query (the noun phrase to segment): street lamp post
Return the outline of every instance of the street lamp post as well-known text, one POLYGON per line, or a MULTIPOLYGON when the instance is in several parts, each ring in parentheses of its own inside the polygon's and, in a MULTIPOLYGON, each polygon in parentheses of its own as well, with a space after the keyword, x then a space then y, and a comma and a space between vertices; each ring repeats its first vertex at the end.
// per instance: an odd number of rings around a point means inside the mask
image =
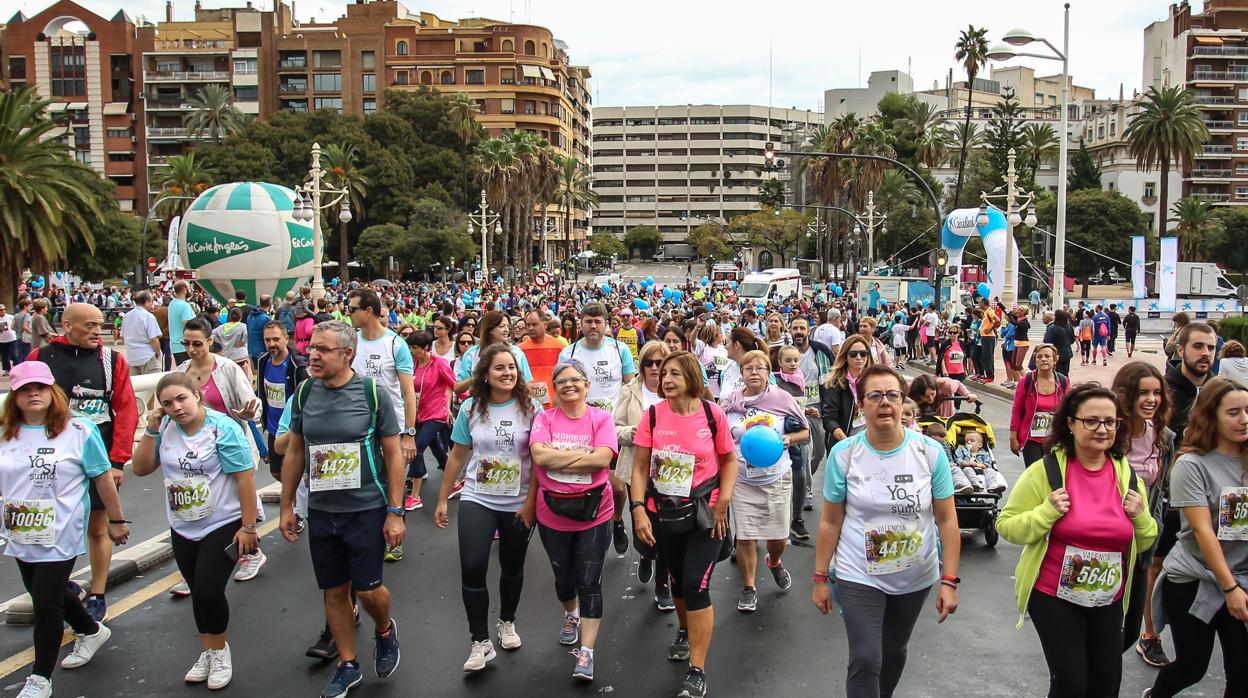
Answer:
POLYGON ((488 281, 491 277, 489 271, 487 233, 493 224, 495 235, 502 235, 501 214, 492 212, 487 201, 486 192, 483 188, 480 193, 480 201, 477 211, 469 214, 469 220, 468 233, 470 237, 475 235, 475 230, 479 227, 481 235, 481 254, 483 279, 488 281))
MULTIPOLYGON (((321 224, 321 212, 340 205, 339 220, 348 224, 352 218, 348 197, 350 192, 347 187, 335 187, 323 181, 327 172, 321 165, 321 148, 319 143, 313 143, 311 151, 311 167, 303 184, 295 186, 296 198, 292 217, 300 221, 307 222, 311 221, 313 225, 313 254, 314 272, 311 294, 314 301, 324 296, 323 271, 323 236, 321 224)), ((341 274, 347 274, 347 270, 339 270, 341 274)))
MULTIPOLYGON (((868 238, 868 271, 874 271, 874 236, 877 228, 883 233, 888 232, 885 223, 888 214, 881 214, 878 220, 876 218, 876 209, 874 201, 874 190, 868 192, 868 199, 865 211, 866 219, 866 231, 868 238)), ((855 234, 861 235, 861 231, 856 224, 855 229, 855 234)))
POLYGON ((976 221, 981 228, 988 224, 987 207, 992 199, 1004 198, 1006 206, 1005 212, 1007 223, 1004 278, 1001 299, 1008 309, 1017 305, 1014 228, 1021 224, 1033 227, 1037 224, 1033 206, 1035 194, 1022 192, 1017 186, 1018 178, 1015 166, 1016 160, 1016 152, 1012 147, 1007 154, 1007 172, 1005 178, 1005 194, 1000 194, 1001 186, 991 194, 981 192, 981 206, 976 221), (1021 215, 1026 211, 1026 219, 1021 215))
MULTIPOLYGON (((1060 51, 1045 38, 1036 36, 1024 29, 1012 29, 1003 38, 1007 45, 994 46, 986 55, 992 60, 1004 61, 1017 56, 1022 56, 1058 60, 1062 63, 1060 98, 1061 103, 1058 176, 1056 237, 1053 266, 1053 284, 1052 299, 1054 308, 1063 308, 1065 299, 1065 263, 1067 172, 1069 101, 1069 35, 1070 3, 1065 3, 1064 9, 1063 47, 1060 51), (1018 52, 1012 48, 1025 46, 1034 42, 1040 42, 1049 48, 1055 55, 1018 52)), ((1164 224, 1165 211, 1162 215, 1164 224)))

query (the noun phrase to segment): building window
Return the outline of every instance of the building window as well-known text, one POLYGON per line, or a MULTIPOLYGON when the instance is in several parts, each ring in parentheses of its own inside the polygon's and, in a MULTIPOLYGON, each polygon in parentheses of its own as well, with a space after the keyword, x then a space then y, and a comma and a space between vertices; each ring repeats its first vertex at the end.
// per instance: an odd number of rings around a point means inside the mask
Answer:
POLYGON ((235 59, 233 62, 233 74, 257 74, 257 60, 253 58, 249 58, 247 59, 235 59))
POLYGON ((252 102, 258 101, 258 86, 236 86, 234 89, 234 96, 237 101, 252 102))
POLYGON ((407 41, 400 40, 396 44, 396 55, 403 56, 408 55, 408 45, 407 41))
POLYGON ((466 84, 475 85, 480 85, 485 83, 485 70, 465 70, 465 80, 466 84))
POLYGON ((1248 186, 1236 186, 1236 199, 1248 199, 1248 186))
POLYGON ((376 77, 375 73, 367 73, 362 74, 361 87, 362 91, 368 93, 376 91, 376 77))
POLYGON ((1144 191, 1143 198, 1148 199, 1152 199, 1156 197, 1156 184, 1152 182, 1148 182, 1144 184, 1144 191))
POLYGON ((1105 135, 1105 125, 1098 125, 1097 132, 1097 139, 1104 139, 1105 135))
POLYGON ((1243 125, 1248 125, 1248 111, 1243 112, 1238 112, 1237 117, 1238 124, 1243 125))
POLYGON ((320 50, 312 52, 314 57, 313 68, 334 68, 341 67, 341 51, 335 50, 320 50))
POLYGON ((342 111, 342 99, 339 97, 318 97, 314 99, 313 109, 333 109, 340 112, 342 111))
POLYGON ((1112 139, 1116 134, 1116 122, 1110 122, 1109 127, 1109 135, 1112 139))
POLYGON ((132 128, 108 128, 106 131, 106 136, 110 138, 131 138, 133 134, 132 128))
POLYGON ((536 45, 534 41, 530 40, 526 40, 524 44, 524 55, 535 55, 536 51, 536 45))
MULTIPOLYGON (((420 84, 425 85, 431 85, 433 81, 432 74, 430 71, 421 71, 420 84)), ((405 82, 401 84, 406 84, 405 82)))
POLYGON ((515 70, 510 68, 505 68, 500 71, 500 80, 501 84, 515 84, 515 70))
POLYGON ((284 105, 287 111, 294 112, 308 112, 308 101, 304 98, 299 100, 291 100, 285 101, 284 105))
POLYGON ((361 51, 361 68, 369 70, 375 69, 375 51, 361 51))
POLYGON ((64 46, 52 45, 50 49, 50 54, 52 86, 52 95, 56 97, 85 96, 85 46, 64 46))
POLYGON ((25 56, 16 56, 9 59, 9 78, 12 80, 26 80, 26 60, 25 56))
POLYGON ((501 100, 500 114, 515 114, 515 100, 513 99, 506 98, 501 100))
MULTIPOLYGON (((282 52, 280 57, 279 68, 307 68, 307 60, 306 53, 301 50, 296 52, 282 52)), ((177 70, 176 67, 171 70, 177 70)))
POLYGON ((134 153, 118 152, 109 152, 108 156, 109 162, 134 162, 134 153))
POLYGON ((442 71, 440 78, 440 83, 443 85, 451 85, 455 84, 454 76, 451 71, 442 71))
POLYGON ((313 77, 313 86, 315 91, 336 92, 341 92, 341 74, 337 73, 329 74, 315 74, 313 77))
POLYGON ((1248 137, 1237 137, 1236 142, 1236 150, 1244 151, 1248 151, 1248 137))
MULTIPOLYGON (((1239 88, 1238 93, 1238 99, 1241 101, 1248 101, 1248 88, 1239 88)), ((1199 95, 1205 97, 1209 97, 1212 95, 1199 95)))
POLYGON ((543 57, 548 57, 549 53, 548 45, 544 41, 541 45, 540 56, 543 57))
POLYGON ((367 98, 363 100, 363 112, 365 116, 375 113, 377 109, 377 100, 373 98, 367 98))
POLYGON ((514 52, 514 45, 512 39, 503 39, 501 46, 501 50, 504 52, 514 52))

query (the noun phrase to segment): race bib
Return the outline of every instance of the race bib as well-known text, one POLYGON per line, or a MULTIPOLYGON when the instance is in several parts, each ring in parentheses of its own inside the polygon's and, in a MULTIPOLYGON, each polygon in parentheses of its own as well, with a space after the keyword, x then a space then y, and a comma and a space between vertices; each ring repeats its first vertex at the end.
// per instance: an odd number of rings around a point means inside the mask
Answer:
POLYGON ((1030 432, 1031 437, 1042 438, 1047 438, 1051 433, 1054 414, 1051 412, 1036 412, 1033 416, 1030 432))
POLYGON ((269 407, 276 410, 283 410, 285 406, 285 385, 271 382, 266 380, 264 384, 265 400, 269 407))
POLYGON ((361 480, 360 474, 362 457, 361 446, 358 442, 315 445, 309 446, 311 464, 309 474, 309 491, 314 492, 353 489, 359 488, 361 480))
POLYGON ((108 403, 101 399, 71 398, 70 403, 71 410, 79 413, 97 425, 111 421, 108 403))
POLYGON ((957 351, 951 351, 949 354, 949 360, 956 363, 962 363, 965 357, 963 352, 957 351))
POLYGON ((1065 552, 1061 571, 1057 585, 1057 597, 1085 607, 1098 607, 1111 604, 1117 595, 1123 579, 1122 556, 1121 552, 1106 552, 1092 551, 1068 545, 1065 552))
POLYGON ((819 385, 817 384, 810 385, 808 384, 805 389, 806 404, 808 405, 818 403, 819 399, 819 385))
POLYGON ((730 360, 729 356, 716 356, 714 359, 714 366, 716 370, 720 372, 724 371, 727 367, 730 360))
POLYGON ((867 572, 871 575, 885 575, 907 570, 917 564, 922 548, 923 538, 917 523, 870 523, 865 526, 865 548, 867 572))
POLYGON ((695 460, 693 454, 682 453, 677 451, 657 450, 652 453, 650 477, 659 493, 667 496, 688 497, 692 489, 695 460))
POLYGON ((543 381, 536 381, 529 384, 529 389, 530 395, 533 399, 545 404, 549 402, 549 392, 548 385, 543 381))
POLYGON ((3 515, 5 528, 11 541, 28 545, 53 545, 55 541, 55 501, 51 499, 41 499, 37 500, 5 500, 3 515))
POLYGON ((614 402, 615 401, 603 398, 597 398, 593 399, 587 400, 587 404, 592 407, 596 407, 604 410, 609 413, 613 413, 614 407, 614 402))
POLYGON ((204 476, 194 476, 175 480, 166 479, 165 484, 169 511, 180 520, 186 522, 192 522, 208 517, 215 509, 208 478, 204 476))
POLYGON ((1217 536, 1218 540, 1235 541, 1241 541, 1248 540, 1248 487, 1222 487, 1219 499, 1219 515, 1217 536))
POLYGON ((482 457, 478 460, 475 493, 487 495, 515 497, 519 494, 521 466, 519 459, 499 456, 482 457))
POLYGON ((860 410, 856 410, 851 425, 849 435, 855 434, 865 427, 865 416, 860 410))
MULTIPOLYGON (((588 485, 592 483, 592 474, 588 473, 571 473, 564 471, 547 470, 547 475, 554 481, 566 484, 579 485, 588 485)), ((591 449, 577 444, 564 442, 552 442, 551 446, 559 450, 576 452, 581 453, 588 453, 591 449)))

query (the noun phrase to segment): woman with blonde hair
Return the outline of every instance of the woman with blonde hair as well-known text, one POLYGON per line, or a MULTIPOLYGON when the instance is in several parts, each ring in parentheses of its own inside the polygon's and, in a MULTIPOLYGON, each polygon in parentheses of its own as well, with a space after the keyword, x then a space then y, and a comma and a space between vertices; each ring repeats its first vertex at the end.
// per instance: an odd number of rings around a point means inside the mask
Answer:
POLYGON ((874 364, 869 341, 860 334, 848 336, 842 344, 832 367, 828 380, 828 401, 825 406, 831 419, 833 427, 831 434, 831 442, 836 444, 864 425, 856 406, 858 402, 857 385, 857 377, 867 368, 874 364))

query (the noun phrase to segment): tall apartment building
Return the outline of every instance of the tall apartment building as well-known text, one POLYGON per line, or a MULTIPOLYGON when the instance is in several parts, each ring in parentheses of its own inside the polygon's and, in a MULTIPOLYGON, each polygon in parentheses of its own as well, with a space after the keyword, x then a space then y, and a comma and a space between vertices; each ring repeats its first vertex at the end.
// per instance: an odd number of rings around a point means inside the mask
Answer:
POLYGON ((197 133, 190 128, 189 121, 194 111, 193 101, 207 86, 216 85, 228 92, 235 108, 243 114, 266 118, 272 111, 275 98, 272 76, 274 49, 278 28, 291 23, 289 7, 279 3, 274 11, 259 11, 249 0, 244 7, 208 9, 197 0, 194 5, 194 19, 175 21, 173 2, 167 2, 165 21, 139 26, 137 44, 141 68, 140 97, 144 106, 144 122, 139 139, 140 150, 145 154, 149 202, 154 201, 159 192, 159 175, 171 156, 186 154, 195 144, 212 138, 209 133, 197 133))
MULTIPOLYGON (((1101 170, 1102 188, 1109 191, 1118 191, 1138 204, 1147 218, 1150 232, 1158 229, 1160 170, 1156 166, 1150 171, 1139 170, 1123 134, 1131 119, 1141 109, 1139 97, 1125 99, 1121 96, 1116 99, 1093 100, 1082 103, 1078 134, 1101 170)), ((1172 206, 1181 191, 1183 175, 1180 165, 1176 161, 1168 173, 1168 206, 1172 206)))
MULTIPOLYGON (((415 17, 398 18, 386 26, 385 41, 386 87, 396 90, 412 90, 425 86, 446 93, 467 93, 478 103, 478 121, 491 137, 512 130, 530 131, 547 140, 559 153, 589 165, 592 151, 590 113, 592 103, 589 82, 592 75, 588 66, 572 64, 567 45, 543 27, 476 18, 447 21, 427 12, 415 17)), ((590 213, 581 209, 574 210, 571 230, 565 230, 567 221, 561 210, 554 206, 546 212, 547 239, 555 250, 576 252, 586 244, 590 213)))
POLYGON ((0 69, 7 87, 13 89, 33 85, 41 98, 53 100, 47 111, 59 124, 47 137, 61 139, 70 147, 74 157, 117 184, 117 195, 122 210, 139 210, 145 181, 140 157, 136 163, 136 128, 141 127, 142 105, 135 98, 136 25, 123 9, 107 19, 69 0, 61 0, 29 18, 19 11, 8 20, 0 53, 0 69))
POLYGON ((1198 109, 1212 136, 1183 175, 1181 196, 1200 196, 1217 205, 1248 205, 1248 0, 1205 0, 1203 12, 1195 15, 1186 1, 1170 6, 1168 17, 1151 24, 1144 31, 1143 83, 1144 87, 1182 85, 1195 92, 1198 109))
POLYGON ((622 235, 638 224, 655 226, 667 241, 684 241, 691 230, 707 221, 725 223, 735 216, 757 212, 761 183, 775 176, 785 180, 788 188, 791 170, 774 173, 764 170, 764 147, 767 142, 798 143, 823 122, 823 114, 807 110, 778 109, 755 105, 677 105, 663 106, 600 107, 593 112, 594 184, 601 203, 595 215, 595 234, 608 233, 622 235))

